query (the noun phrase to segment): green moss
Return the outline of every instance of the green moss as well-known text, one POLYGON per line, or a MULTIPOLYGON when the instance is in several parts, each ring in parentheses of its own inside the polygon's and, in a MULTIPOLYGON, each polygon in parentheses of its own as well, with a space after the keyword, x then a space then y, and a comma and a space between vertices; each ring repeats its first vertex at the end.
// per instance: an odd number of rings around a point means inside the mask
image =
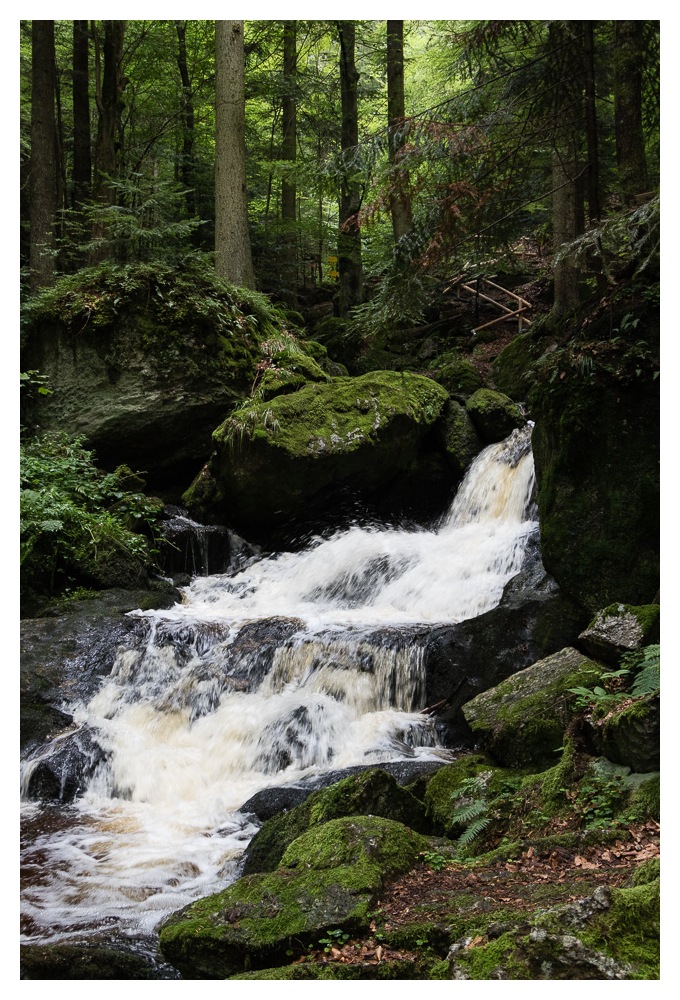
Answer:
POLYGON ((525 767, 535 763, 547 767, 552 766, 555 752, 562 747, 565 730, 572 716, 575 697, 569 693, 571 688, 588 685, 594 677, 599 677, 600 667, 572 649, 567 648, 513 675, 489 691, 483 693, 462 707, 465 717, 484 749, 503 765, 511 767, 525 767))
POLYGON ((385 879, 410 869, 428 842, 403 825, 386 819, 360 816, 335 820, 309 831, 288 847, 280 868, 270 874, 245 876, 221 892, 198 901, 168 919, 161 929, 159 941, 162 954, 185 975, 194 978, 221 978, 253 968, 264 968, 285 961, 285 955, 295 941, 296 948, 314 943, 325 928, 341 928, 355 934, 368 928, 373 898, 385 879))
POLYGON ((497 389, 506 394, 511 398, 518 401, 525 400, 527 396, 531 377, 531 368, 540 355, 542 347, 530 333, 517 335, 500 353, 492 364, 492 375, 497 389))
POLYGON ((467 400, 466 409, 482 440, 487 444, 499 441, 508 436, 514 428, 519 428, 525 425, 526 420, 520 408, 506 395, 490 389, 479 389, 467 400))
POLYGON ((461 757, 452 763, 440 769, 429 781, 424 798, 427 814, 433 823, 435 829, 445 834, 450 834, 459 829, 458 825, 452 825, 452 816, 455 810, 455 803, 452 799, 452 794, 467 780, 475 778, 488 771, 493 776, 497 769, 486 756, 479 754, 470 754, 461 757))
POLYGON ((602 947, 616 961, 630 968, 629 979, 659 979, 660 897, 660 880, 656 879, 630 888, 612 890, 612 907, 597 918, 588 932, 583 934, 583 942, 602 947))
POLYGON ((428 366, 435 380, 444 387, 451 396, 468 397, 482 387, 482 379, 477 369, 470 360, 462 355, 457 351, 448 351, 441 355, 428 366))
POLYGON ((636 868, 631 880, 633 886, 639 886, 648 884, 660 878, 660 858, 656 857, 648 860, 642 863, 636 868))
POLYGON ((246 853, 244 874, 273 870, 279 863, 288 845, 308 830, 334 819, 355 815, 369 814, 395 820, 423 833, 429 830, 423 806, 410 792, 400 787, 392 776, 378 768, 355 775, 313 793, 301 804, 286 812, 277 814, 266 821, 250 843, 246 853))
POLYGON ((397 961, 384 961, 378 964, 362 963, 347 964, 330 962, 326 963, 306 962, 302 964, 270 969, 228 977, 232 980, 326 980, 330 981, 349 980, 381 980, 420 979, 433 978, 422 973, 417 975, 418 970, 411 961, 401 960, 397 961))

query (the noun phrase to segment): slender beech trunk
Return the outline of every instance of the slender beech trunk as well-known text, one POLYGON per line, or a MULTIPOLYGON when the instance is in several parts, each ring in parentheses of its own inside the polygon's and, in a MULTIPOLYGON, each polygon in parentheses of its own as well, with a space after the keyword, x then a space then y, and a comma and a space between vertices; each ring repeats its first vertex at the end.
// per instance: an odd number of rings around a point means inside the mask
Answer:
POLYGON ((54 21, 33 20, 31 30, 32 57, 31 80, 31 156, 30 189, 30 285, 32 292, 54 282, 54 259, 52 255, 54 244, 54 221, 57 192, 57 168, 55 102, 56 67, 54 37, 54 21))
POLYGON ((586 178, 589 221, 593 224, 601 218, 598 132, 596 102, 595 67, 594 21, 582 21, 585 89, 586 136, 588 160, 586 178))
POLYGON ((73 22, 73 87, 72 91, 74 132, 73 149, 73 177, 72 208, 77 209, 89 198, 91 191, 92 169, 90 116, 89 85, 89 38, 87 21, 78 20, 73 22))
POLYGON ((390 206, 394 236, 396 243, 411 229, 412 221, 408 171, 399 166, 400 151, 405 143, 403 128, 405 113, 404 81, 403 32, 403 21, 387 20, 387 89, 388 111, 388 153, 392 171, 390 182, 390 206))
POLYGON ((98 113, 98 125, 94 165, 95 169, 94 190, 95 197, 107 204, 114 204, 116 193, 107 178, 115 178, 118 172, 123 95, 126 83, 122 69, 123 47, 126 21, 108 21, 104 22, 103 63, 103 75, 101 69, 100 40, 95 28, 96 63, 97 67, 96 101, 98 113))
MULTIPOLYGON (((282 108, 282 134, 281 159, 293 165, 296 159, 297 131, 297 108, 296 87, 297 65, 296 38, 296 21, 283 21, 283 85, 282 108)), ((285 282, 294 293, 297 282, 297 265, 296 240, 297 230, 296 207, 297 197, 295 177, 292 172, 283 178, 281 196, 281 214, 284 231, 284 256, 283 267, 285 282)))
POLYGON ((633 204, 635 194, 645 192, 647 185, 647 170, 642 115, 643 28, 644 21, 615 21, 614 91, 616 151, 620 191, 625 203, 633 204))
POLYGON ((186 21, 175 20, 178 43, 177 61, 182 85, 181 112, 182 144, 179 175, 186 192, 185 197, 187 213, 190 219, 196 216, 196 199, 194 185, 194 158, 195 114, 192 90, 188 67, 186 43, 186 21))
POLYGON ((215 174, 215 264, 217 275, 236 285, 255 288, 248 223, 246 175, 244 54, 243 21, 216 21, 216 151, 215 174))
MULTIPOLYGON (((352 307, 361 303, 363 299, 363 283, 361 249, 361 235, 358 215, 361 205, 361 191, 359 185, 350 179, 351 170, 348 166, 341 182, 338 251, 339 289, 339 314, 345 317, 352 307)), ((357 88, 359 75, 355 63, 355 25, 349 21, 337 21, 340 45, 340 71, 342 116, 341 127, 341 142, 343 154, 347 155, 358 146, 358 111, 357 88)))

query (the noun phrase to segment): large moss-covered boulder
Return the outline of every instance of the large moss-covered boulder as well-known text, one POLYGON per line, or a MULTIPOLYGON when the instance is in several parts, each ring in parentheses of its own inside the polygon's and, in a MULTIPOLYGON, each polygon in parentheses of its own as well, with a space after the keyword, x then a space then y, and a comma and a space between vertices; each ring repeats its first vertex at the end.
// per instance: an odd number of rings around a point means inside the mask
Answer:
POLYGON ((297 947, 316 943, 326 929, 343 929, 356 934, 369 928, 371 907, 379 889, 387 879, 409 870, 417 863, 419 852, 426 848, 427 840, 401 824, 383 818, 359 816, 333 820, 302 835, 288 847, 277 870, 271 873, 245 876, 221 892, 198 901, 173 915, 160 930, 160 946, 163 956, 187 978, 222 979, 245 971, 283 965, 294 941, 297 947))
POLYGON ((476 753, 463 755, 452 763, 441 768, 428 782, 424 797, 427 814, 436 833, 450 837, 456 837, 462 832, 458 823, 453 818, 458 802, 454 798, 463 785, 479 781, 483 781, 491 794, 505 776, 505 772, 494 764, 489 757, 483 754, 476 753))
POLYGON ((659 637, 660 615, 660 606, 656 604, 635 607, 630 605, 612 604, 598 612, 588 626, 579 636, 579 642, 588 654, 611 664, 617 663, 624 654, 638 650, 650 643, 657 641, 659 637))
POLYGON ((314 792, 301 804, 266 821, 250 843, 246 851, 242 874, 270 871, 276 868, 289 844, 307 830, 344 816, 365 815, 381 816, 406 825, 419 832, 428 833, 428 825, 423 804, 410 792, 399 785, 393 776, 378 767, 344 779, 329 787, 314 792))
POLYGON ((563 745, 564 732, 571 718, 574 699, 568 689, 580 686, 589 687, 599 676, 602 669, 576 650, 568 647, 513 675, 495 687, 480 694, 463 706, 463 713, 481 747, 503 766, 516 767, 535 765, 547 767, 554 763, 556 751, 563 745))
POLYGON ((485 444, 491 444, 502 440, 508 436, 514 429, 518 429, 526 424, 526 420, 519 406, 504 394, 490 389, 479 389, 467 400, 466 409, 480 437, 485 444))
POLYGON ((448 399, 445 389, 425 377, 405 373, 375 372, 356 378, 332 378, 329 382, 304 385, 299 391, 252 403, 232 413, 213 433, 214 453, 207 470, 199 477, 201 484, 209 483, 211 491, 207 497, 196 482, 185 495, 185 502, 202 513, 201 504, 247 528, 263 528, 304 511, 309 502, 333 496, 339 488, 348 488, 371 494, 386 489, 401 474, 411 473, 417 479, 424 442, 439 418, 448 399))
POLYGON ((118 266, 106 264, 64 278, 27 304, 24 319, 22 370, 37 370, 46 376, 50 394, 37 397, 24 422, 83 435, 105 467, 123 462, 146 472, 149 483, 186 480, 210 454, 212 431, 236 403, 250 392, 262 354, 261 343, 280 331, 280 321, 262 296, 238 290, 216 279, 207 269, 187 264, 181 269, 155 263, 118 266))
MULTIPOLYGON (((637 606, 655 601, 659 586, 659 401, 658 316, 635 317, 635 336, 606 336, 586 342, 581 339, 551 353, 537 366, 529 401, 535 425, 533 439, 543 563, 565 593, 592 613, 616 601, 637 606)), ((602 322, 609 331, 616 320, 607 310, 602 322)))

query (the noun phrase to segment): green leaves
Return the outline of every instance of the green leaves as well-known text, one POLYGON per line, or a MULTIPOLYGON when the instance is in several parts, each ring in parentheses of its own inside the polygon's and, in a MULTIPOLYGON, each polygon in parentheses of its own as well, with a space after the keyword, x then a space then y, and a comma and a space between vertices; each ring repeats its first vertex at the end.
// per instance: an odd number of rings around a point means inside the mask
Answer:
POLYGON ((131 472, 123 467, 107 475, 95 467, 93 454, 84 448, 81 439, 54 433, 22 442, 20 471, 21 563, 25 581, 35 588, 50 590, 75 578, 84 559, 97 560, 102 549, 119 551, 147 563, 151 562, 152 552, 153 524, 158 514, 158 503, 137 492, 125 490, 125 480, 131 477, 131 472), (148 538, 134 529, 145 528, 148 538))

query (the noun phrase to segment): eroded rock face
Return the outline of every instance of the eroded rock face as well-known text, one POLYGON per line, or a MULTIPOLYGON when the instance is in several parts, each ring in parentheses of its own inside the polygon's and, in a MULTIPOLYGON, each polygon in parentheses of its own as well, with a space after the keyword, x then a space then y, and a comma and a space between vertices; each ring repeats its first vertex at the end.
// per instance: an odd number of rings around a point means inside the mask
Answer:
POLYGON ((251 404, 232 413, 213 433, 214 453, 207 468, 184 495, 184 503, 202 519, 222 515, 233 519, 236 525, 257 530, 304 511, 307 505, 346 487, 368 495, 389 488, 402 473, 417 478, 428 471, 423 462, 425 440, 440 417, 448 397, 446 391, 430 379, 408 373, 374 372, 355 378, 334 378, 325 383, 307 383, 298 391, 251 404))
POLYGON ((46 374, 51 393, 38 399, 28 424, 37 423, 42 430, 58 429, 83 436, 105 468, 124 463, 143 471, 150 485, 186 481, 210 454, 212 430, 251 387, 262 337, 267 335, 267 319, 231 288, 190 267, 179 276, 175 268, 140 264, 122 268, 107 267, 89 269, 65 280, 30 307, 21 364, 46 374))

